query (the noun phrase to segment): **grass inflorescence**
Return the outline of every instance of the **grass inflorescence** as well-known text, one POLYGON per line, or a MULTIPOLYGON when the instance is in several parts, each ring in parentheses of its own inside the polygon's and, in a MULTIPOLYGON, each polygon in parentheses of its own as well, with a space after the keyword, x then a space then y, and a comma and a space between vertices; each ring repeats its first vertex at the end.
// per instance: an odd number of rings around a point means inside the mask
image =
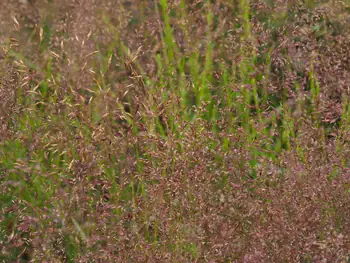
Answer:
POLYGON ((0 12, 0 249, 0 262, 350 262, 350 87, 349 1, 177 0, 60 1, 28 0, 3 2, 0 12))

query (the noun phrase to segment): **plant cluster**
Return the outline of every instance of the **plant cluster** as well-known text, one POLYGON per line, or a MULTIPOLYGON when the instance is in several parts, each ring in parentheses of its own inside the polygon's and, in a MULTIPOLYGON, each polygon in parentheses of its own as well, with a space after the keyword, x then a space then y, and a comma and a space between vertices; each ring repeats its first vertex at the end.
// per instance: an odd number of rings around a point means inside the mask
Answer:
POLYGON ((350 5, 348 1, 322 0, 231 0, 23 0, 2 2, 0 14, 0 262, 316 262, 350 262, 350 27, 350 5))

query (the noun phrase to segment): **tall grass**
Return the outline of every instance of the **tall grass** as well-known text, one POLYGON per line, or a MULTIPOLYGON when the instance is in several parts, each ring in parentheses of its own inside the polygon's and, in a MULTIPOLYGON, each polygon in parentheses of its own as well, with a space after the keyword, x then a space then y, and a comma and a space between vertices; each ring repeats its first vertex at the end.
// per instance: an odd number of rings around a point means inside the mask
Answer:
POLYGON ((290 1, 285 2, 262 1, 108 1, 76 3, 65 1, 47 3, 40 0, 28 3, 5 3, 0 20, 5 25, 0 41, 3 46, 1 57, 1 105, 0 186, 0 261, 6 262, 349 262, 349 144, 350 111, 347 62, 343 59, 346 53, 348 5, 345 1, 333 8, 333 1, 290 1))

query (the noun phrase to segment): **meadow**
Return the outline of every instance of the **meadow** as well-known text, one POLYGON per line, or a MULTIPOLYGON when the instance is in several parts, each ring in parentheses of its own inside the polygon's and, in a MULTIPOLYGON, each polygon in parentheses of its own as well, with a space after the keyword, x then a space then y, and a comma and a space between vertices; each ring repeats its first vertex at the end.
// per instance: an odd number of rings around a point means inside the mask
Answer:
POLYGON ((265 262, 342 263, 350 261, 350 0, 59 0, 33 0, 9 1, 1 0, 0 13, 0 262, 228 262, 260 263, 265 262))

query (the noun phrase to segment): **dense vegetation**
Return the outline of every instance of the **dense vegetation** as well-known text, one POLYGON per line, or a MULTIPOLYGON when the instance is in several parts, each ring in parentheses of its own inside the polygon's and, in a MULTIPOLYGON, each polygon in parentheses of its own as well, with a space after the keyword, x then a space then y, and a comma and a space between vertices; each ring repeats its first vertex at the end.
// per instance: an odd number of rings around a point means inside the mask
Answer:
POLYGON ((350 1, 276 0, 38 0, 6 1, 2 0, 0 15, 0 262, 291 262, 350 262, 350 1))

